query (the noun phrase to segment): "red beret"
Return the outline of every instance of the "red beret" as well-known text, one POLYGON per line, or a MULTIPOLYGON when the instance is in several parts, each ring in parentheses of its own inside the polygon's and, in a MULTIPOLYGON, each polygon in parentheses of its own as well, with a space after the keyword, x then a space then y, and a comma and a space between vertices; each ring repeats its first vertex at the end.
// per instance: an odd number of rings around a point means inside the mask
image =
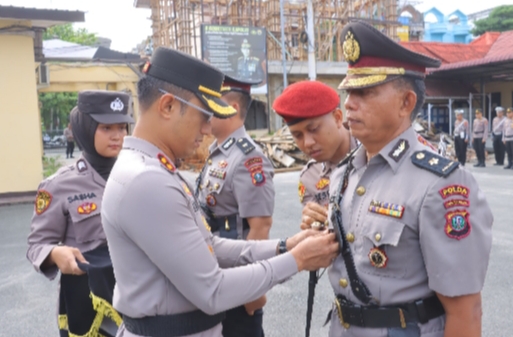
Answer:
POLYGON ((340 98, 336 90, 321 82, 317 81, 301 81, 288 86, 279 97, 277 97, 273 104, 273 108, 278 115, 282 116, 288 125, 292 125, 305 119, 317 117, 328 114, 338 108, 340 103, 340 98))

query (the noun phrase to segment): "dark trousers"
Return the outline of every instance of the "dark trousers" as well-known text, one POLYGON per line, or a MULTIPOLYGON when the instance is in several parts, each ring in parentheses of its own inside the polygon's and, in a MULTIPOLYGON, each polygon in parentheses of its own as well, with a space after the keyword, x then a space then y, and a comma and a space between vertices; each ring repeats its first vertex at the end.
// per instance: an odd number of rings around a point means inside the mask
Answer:
POLYGON ((66 155, 68 157, 72 157, 73 155, 75 145, 74 141, 69 141, 67 142, 66 155))
POLYGON ((493 138, 493 144, 495 159, 497 164, 502 165, 504 164, 505 150, 505 146, 502 140, 502 134, 498 135, 494 135, 493 138))
POLYGON ((509 167, 513 167, 513 140, 509 141, 506 141, 505 148, 507 153, 508 161, 508 165, 509 167))
POLYGON ((485 164, 485 143, 483 143, 483 138, 474 138, 473 141, 474 150, 475 150, 477 158, 479 164, 485 164))
POLYGON ((454 138, 455 144, 455 150, 458 161, 461 165, 465 165, 466 161, 467 148, 467 144, 464 139, 460 138, 459 136, 455 136, 454 138))
POLYGON ((223 337, 264 337, 263 326, 262 328, 263 316, 263 310, 260 309, 256 311, 253 316, 248 315, 243 305, 226 312, 226 317, 222 324, 223 324, 223 337))

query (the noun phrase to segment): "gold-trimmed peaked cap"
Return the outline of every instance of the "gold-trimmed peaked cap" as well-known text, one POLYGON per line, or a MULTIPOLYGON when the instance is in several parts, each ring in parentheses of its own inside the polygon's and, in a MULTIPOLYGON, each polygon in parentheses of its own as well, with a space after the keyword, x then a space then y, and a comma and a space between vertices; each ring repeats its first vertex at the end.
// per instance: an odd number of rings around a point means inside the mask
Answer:
POLYGON ((340 85, 338 89, 355 89, 371 87, 391 81, 401 76, 409 76, 419 78, 425 78, 426 68, 436 68, 442 65, 440 61, 412 51, 400 45, 370 25, 362 21, 354 21, 347 24, 343 29, 341 34, 343 54, 345 59, 349 64, 347 75, 340 85))
POLYGON ((142 71, 148 76, 156 78, 192 92, 204 103, 208 110, 213 112, 214 116, 218 118, 228 118, 236 115, 236 110, 228 104, 221 100, 221 88, 223 84, 224 74, 217 69, 200 60, 189 55, 169 48, 159 47, 155 51, 150 61, 145 64, 142 71))
POLYGON ((229 92, 234 91, 250 95, 252 86, 262 83, 262 80, 241 79, 225 75, 224 82, 220 92, 224 95, 229 92))

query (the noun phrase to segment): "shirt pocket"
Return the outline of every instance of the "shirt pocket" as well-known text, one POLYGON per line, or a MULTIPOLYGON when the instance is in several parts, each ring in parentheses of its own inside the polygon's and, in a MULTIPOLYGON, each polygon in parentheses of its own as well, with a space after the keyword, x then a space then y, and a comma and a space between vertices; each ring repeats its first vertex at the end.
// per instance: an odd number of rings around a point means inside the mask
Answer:
POLYGON ((101 223, 101 199, 95 198, 76 204, 72 204, 69 210, 71 220, 75 235, 75 239, 77 243, 83 243, 105 239, 105 235, 101 223))
POLYGON ((362 251, 359 257, 359 264, 363 273, 393 278, 404 278, 406 274, 409 256, 401 243, 401 239, 408 227, 401 221, 375 217, 372 216, 368 222, 363 227, 361 234, 363 237, 362 251))

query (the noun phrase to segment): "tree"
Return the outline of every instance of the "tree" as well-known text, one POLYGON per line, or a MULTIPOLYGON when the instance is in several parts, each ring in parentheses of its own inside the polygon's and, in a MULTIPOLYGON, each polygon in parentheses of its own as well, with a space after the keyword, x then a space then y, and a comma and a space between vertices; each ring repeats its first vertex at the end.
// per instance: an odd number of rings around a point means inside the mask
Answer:
POLYGON ((90 33, 84 28, 74 29, 71 23, 67 23, 69 24, 65 24, 51 27, 46 30, 43 35, 43 40, 55 39, 56 38, 65 41, 77 43, 83 45, 94 45, 98 39, 96 33, 90 33))
POLYGON ((513 30, 513 5, 504 5, 498 7, 493 10, 487 18, 479 20, 475 22, 475 26, 471 32, 474 35, 478 36, 483 34, 487 32, 502 32, 506 31, 513 30))
POLYGON ((61 130, 66 126, 69 121, 69 113, 77 103, 78 94, 70 92, 60 92, 56 93, 42 93, 38 96, 41 103, 41 120, 45 130, 55 129, 61 130))

